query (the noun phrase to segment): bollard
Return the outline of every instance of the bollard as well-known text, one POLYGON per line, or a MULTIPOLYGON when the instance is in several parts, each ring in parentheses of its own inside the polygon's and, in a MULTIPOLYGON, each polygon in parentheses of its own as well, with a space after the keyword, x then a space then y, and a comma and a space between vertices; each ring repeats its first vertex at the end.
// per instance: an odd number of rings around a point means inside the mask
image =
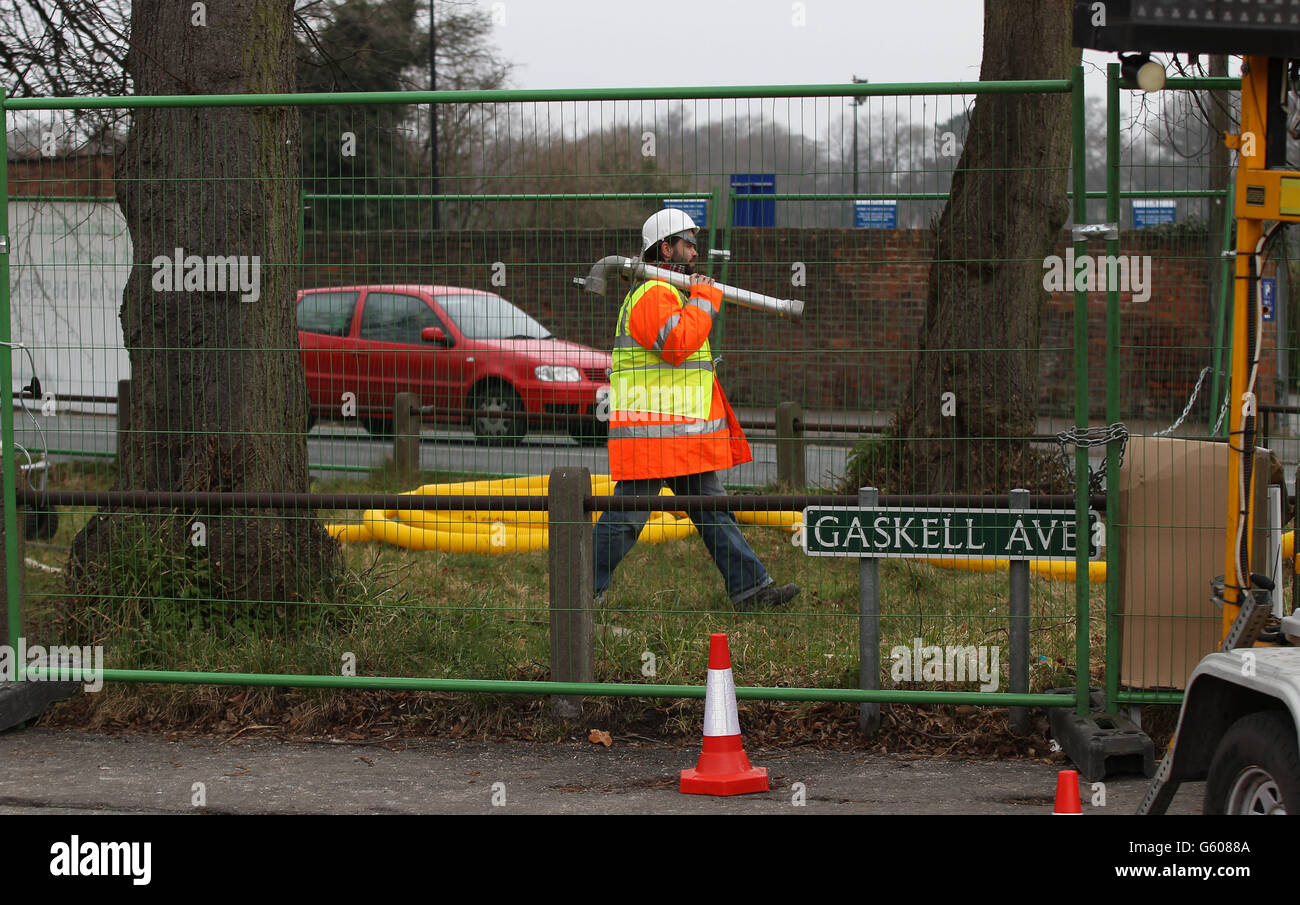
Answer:
MULTIPOLYGON (((551 680, 562 682, 592 682, 594 675, 593 618, 592 614, 594 541, 591 518, 582 505, 591 492, 590 470, 583 467, 562 467, 551 470, 548 489, 548 554, 550 619, 549 624, 551 680)), ((583 697, 574 695, 552 695, 552 713, 563 719, 577 719, 581 714, 583 697)))
POLYGON ((803 412, 801 404, 794 402, 783 402, 778 405, 776 411, 776 438, 777 480, 797 491, 806 487, 805 454, 803 435, 803 412))
MULTIPOLYGON (((1011 693, 1017 694, 1029 693, 1029 563, 1027 559, 1011 559, 1009 566, 1010 580, 1010 624, 1009 628, 1011 693)), ((1027 707, 1009 707, 1009 720, 1013 734, 1023 737, 1029 733, 1029 712, 1027 707)), ((1009 509, 1013 511, 1029 509, 1029 491, 1022 489, 1013 489, 1010 494, 1009 509)), ((1087 525, 1079 533, 1083 543, 1087 543, 1087 525)))
POLYGON ((421 419, 419 411, 420 403, 417 394, 403 392, 396 395, 394 403, 394 468, 400 474, 411 474, 419 471, 421 419))
MULTIPOLYGON (((878 690, 880 686, 879 587, 879 559, 874 557, 861 557, 860 562, 859 688, 863 690, 878 690)), ((860 704, 858 724, 860 734, 866 737, 873 737, 878 734, 880 726, 880 704, 865 702, 860 704)), ((858 506, 865 509, 875 508, 878 504, 879 493, 877 488, 859 488, 858 506)))
POLYGON ((129 454, 127 444, 130 428, 131 383, 130 379, 118 380, 117 403, 117 463, 119 468, 123 468, 123 460, 129 454))

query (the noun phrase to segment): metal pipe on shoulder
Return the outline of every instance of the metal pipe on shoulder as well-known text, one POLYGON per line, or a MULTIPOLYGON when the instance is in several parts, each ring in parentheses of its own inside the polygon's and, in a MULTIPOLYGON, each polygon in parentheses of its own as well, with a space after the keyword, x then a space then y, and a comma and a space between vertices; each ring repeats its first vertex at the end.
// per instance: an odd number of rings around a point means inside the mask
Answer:
MULTIPOLYGON (((596 262, 586 278, 575 278, 574 282, 590 292, 601 295, 609 295, 616 277, 629 284, 636 280, 651 279, 661 280, 683 291, 689 292, 691 275, 621 256, 607 256, 596 262)), ((796 299, 780 299, 721 283, 715 285, 722 291, 724 301, 755 310, 776 314, 792 321, 798 321, 803 315, 804 301, 796 299)))

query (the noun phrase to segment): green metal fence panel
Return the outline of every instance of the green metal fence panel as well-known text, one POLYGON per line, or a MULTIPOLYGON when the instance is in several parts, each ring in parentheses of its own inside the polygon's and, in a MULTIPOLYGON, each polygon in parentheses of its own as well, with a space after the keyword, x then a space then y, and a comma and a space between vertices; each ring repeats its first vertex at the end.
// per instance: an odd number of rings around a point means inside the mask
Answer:
MULTIPOLYGON (((1229 337, 1223 331, 1233 292, 1225 266, 1232 249, 1231 161, 1222 146, 1222 132, 1234 130, 1237 79, 1172 79, 1160 94, 1142 94, 1123 83, 1115 64, 1107 72, 1105 221, 1118 227, 1092 247, 1106 255, 1110 282, 1093 286, 1106 311, 1105 423, 1125 425, 1106 446, 1107 510, 1115 545, 1107 567, 1106 688, 1108 704, 1177 703, 1187 677, 1201 656, 1218 647, 1220 616, 1212 601, 1211 579, 1224 570, 1224 521, 1227 507, 1225 423, 1229 337), (1124 192, 1142 187, 1157 204, 1124 199, 1124 192)), ((1276 400, 1277 381, 1263 381, 1261 400, 1276 400)))
MULTIPOLYGON (((20 586, 22 565, 18 555, 19 544, 16 499, 16 472, 17 460, 14 454, 12 361, 11 340, 11 319, 9 225, 8 209, 6 204, 0 211, 0 240, 6 244, 0 250, 0 297, 4 314, 0 327, 0 369, 5 384, 0 389, 0 448, 3 452, 3 468, 5 590, 6 594, 5 643, 12 644, 21 634, 20 618, 22 603, 20 586)), ((0 133, 0 191, 0 200, 8 197, 8 158, 6 129, 0 133)), ((4 90, 0 89, 0 106, 5 100, 4 90)))
MULTIPOLYGON (((1100 323, 1073 285, 1045 292, 1043 255, 1007 238, 1038 223, 1036 205, 1055 210, 1047 257, 1081 252, 1066 227, 1085 218, 1088 174, 1069 165, 1087 156, 1081 73, 1070 80, 1013 83, 165 98, 20 99, 5 103, 11 174, 5 200, 15 252, 8 323, 33 352, 45 393, 4 414, 5 437, 47 454, 50 490, 249 491, 264 503, 62 506, 54 536, 34 541, 23 636, 42 645, 102 644, 109 682, 197 682, 638 696, 698 696, 708 634, 727 629, 744 696, 780 699, 1084 707, 1090 677, 1100 669, 1103 596, 1085 552, 1035 564, 1028 595, 1029 684, 1012 694, 1010 570, 1031 566, 892 560, 880 564, 880 657, 874 678, 859 675, 859 564, 804 555, 800 507, 741 506, 739 535, 777 584, 798 583, 804 592, 781 608, 752 614, 734 606, 758 572, 725 581, 688 518, 656 516, 591 609, 594 681, 556 684, 547 591, 559 580, 546 556, 547 513, 520 504, 543 496, 557 467, 610 474, 605 434, 618 312, 630 285, 600 297, 573 284, 606 255, 639 256, 641 222, 667 204, 702 213, 700 268, 728 284, 805 305, 799 323, 725 303, 709 334, 718 378, 748 437, 754 458, 720 474, 732 494, 766 490, 814 501, 828 493, 949 494, 935 512, 960 509, 952 495, 1004 499, 1017 487, 1074 501, 1057 507, 1087 525, 1089 451, 1060 449, 1055 431, 1096 420, 1100 383, 1087 368, 1089 329, 1100 323), (273 492, 411 492, 492 497, 475 509, 288 508, 273 492), (210 150, 250 123, 289 134, 286 175, 267 176, 246 160, 208 172, 210 150), (1038 122, 1036 105, 1062 115, 1053 161, 1027 189, 1008 179, 1038 122), (951 301, 996 272, 1028 307, 958 324, 951 301), (131 127, 152 134, 159 150, 195 165, 161 178, 131 155, 131 127), (998 141, 971 153, 962 183, 956 182, 972 119, 986 99, 998 141), (441 149, 436 192, 427 149, 429 104, 437 103, 441 149), (771 176, 772 194, 741 194, 732 177, 771 176), (73 114, 99 110, 104 129, 91 141, 73 114), (1043 322, 1030 336, 1004 330, 1023 311, 1043 322), (82 151, 42 154, 47 132, 82 151), (998 391, 1015 389, 1017 409, 1010 418, 998 391), (160 122, 200 138, 191 149, 160 122), (962 209, 944 219, 950 190, 962 209)), ((33 376, 14 359, 4 402, 33 376)), ((1064 514, 1024 530, 1066 531, 1064 514)), ((705 532, 730 523, 706 508, 705 532)), ((608 497, 614 484, 597 477, 591 495, 608 497)), ((928 543, 925 524, 907 542, 928 543)))

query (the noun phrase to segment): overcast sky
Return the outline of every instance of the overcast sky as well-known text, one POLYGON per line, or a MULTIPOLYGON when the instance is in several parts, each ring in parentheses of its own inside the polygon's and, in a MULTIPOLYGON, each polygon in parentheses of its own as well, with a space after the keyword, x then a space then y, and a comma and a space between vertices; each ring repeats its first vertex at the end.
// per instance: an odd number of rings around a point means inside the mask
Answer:
MULTIPOLYGON (((505 57, 516 64, 513 82, 519 88, 574 88, 843 83, 856 75, 876 83, 895 82, 978 80, 982 42, 982 0, 801 0, 684 0, 476 0, 495 17, 495 41, 505 57)), ((1104 66, 1114 55, 1086 51, 1090 93, 1104 93, 1104 66)))

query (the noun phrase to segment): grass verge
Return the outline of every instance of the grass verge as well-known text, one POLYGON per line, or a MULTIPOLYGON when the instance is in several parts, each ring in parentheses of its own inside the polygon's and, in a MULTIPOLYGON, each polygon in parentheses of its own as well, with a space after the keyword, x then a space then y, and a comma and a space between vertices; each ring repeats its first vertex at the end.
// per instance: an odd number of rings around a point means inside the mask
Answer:
MULTIPOLYGON (((549 679, 547 553, 494 556, 414 551, 372 543, 345 545, 346 575, 325 600, 247 603, 235 614, 206 600, 192 564, 156 560, 146 538, 121 556, 125 590, 88 619, 85 601, 68 596, 60 574, 71 539, 93 512, 63 509, 58 533, 48 544, 28 544, 27 605, 23 626, 30 643, 69 643, 78 629, 92 623, 109 668, 338 675, 352 663, 358 675, 533 680, 549 679)), ((858 687, 858 561, 807 557, 776 529, 744 528, 747 538, 778 583, 797 582, 805 591, 784 611, 749 615, 732 611, 719 574, 699 537, 637 546, 619 567, 605 607, 595 613, 596 681, 702 685, 710 632, 728 632, 737 685, 830 688, 858 687)), ((296 734, 333 733, 366 737, 414 733, 558 739, 574 729, 551 719, 544 697, 116 683, 62 705, 48 719, 93 727, 185 728, 240 732, 256 726, 296 734)), ((895 681, 889 655, 894 646, 963 645, 1000 649, 998 691, 1009 691, 1008 575, 949 571, 905 559, 881 563, 882 687, 975 691, 979 682, 895 681)), ((966 753, 1039 753, 1045 742, 1009 740, 1002 710, 908 706, 885 707, 885 748, 927 750, 946 745, 966 753)), ((1074 585, 1031 580, 1032 691, 1072 684, 1076 624, 1074 585)), ((606 697, 588 700, 584 723, 629 735, 699 739, 700 702, 606 697)), ((764 738, 831 741, 852 738, 858 710, 854 705, 742 703, 746 730, 764 738)), ((312 489, 325 492, 387 492, 466 477, 427 473, 405 481, 382 469, 361 480, 314 481, 312 489)), ((60 465, 50 486, 107 489, 113 481, 112 467, 60 465)), ((1091 587, 1092 675, 1101 676, 1104 588, 1091 587)))

